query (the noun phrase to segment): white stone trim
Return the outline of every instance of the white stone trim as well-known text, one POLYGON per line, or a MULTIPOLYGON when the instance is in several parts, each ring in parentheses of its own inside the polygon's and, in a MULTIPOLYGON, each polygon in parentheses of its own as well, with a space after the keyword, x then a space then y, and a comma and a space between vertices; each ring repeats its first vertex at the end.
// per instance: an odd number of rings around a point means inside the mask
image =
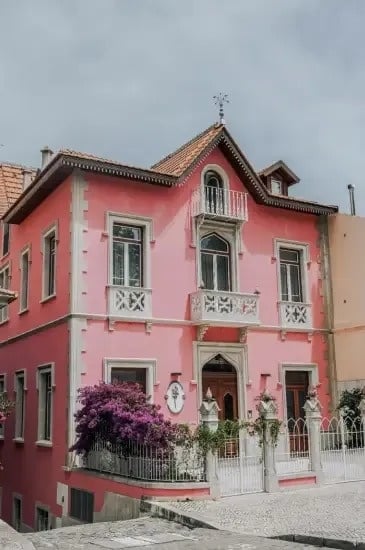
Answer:
POLYGON ((88 230, 88 222, 85 215, 88 209, 88 202, 85 198, 85 192, 89 188, 81 173, 77 172, 73 175, 71 187, 71 205, 70 209, 71 217, 70 225, 71 243, 71 280, 70 284, 71 302, 71 314, 80 311, 84 311, 86 307, 85 301, 86 291, 87 257, 87 251, 85 237, 88 230))
POLYGON ((227 241, 230 247, 230 265, 231 287, 231 292, 240 292, 239 261, 239 254, 241 250, 240 240, 241 229, 241 225, 226 224, 218 221, 210 220, 205 220, 202 224, 197 227, 195 239, 196 239, 196 274, 197 288, 200 288, 201 284, 201 251, 200 242, 203 237, 212 233, 215 233, 227 241))
POLYGON ((82 385, 82 376, 86 371, 84 351, 84 335, 87 330, 87 318, 72 317, 69 321, 70 347, 69 354, 69 404, 68 427, 68 442, 70 447, 75 443, 75 421, 74 416, 79 406, 77 399, 78 395, 78 390, 82 385))
POLYGON ((26 398, 27 384, 26 369, 20 369, 14 373, 14 383, 15 405, 14 441, 24 442, 25 427, 26 409, 26 398), (22 413, 23 417, 19 419, 18 410, 19 403, 18 400, 18 381, 22 378, 23 380, 23 409, 22 413), (20 422, 22 426, 22 430, 20 434, 19 430, 19 426, 20 422))
POLYGON ((287 372, 297 371, 302 372, 308 372, 309 378, 309 386, 318 386, 319 382, 318 365, 314 363, 279 363, 279 383, 282 387, 283 416, 285 422, 287 422, 287 412, 286 391, 285 376, 287 372))
POLYGON ((136 369, 140 368, 146 370, 146 394, 150 397, 150 401, 154 402, 154 386, 156 385, 157 367, 157 359, 133 358, 103 358, 103 381, 107 383, 111 383, 111 370, 114 368, 131 368, 136 369))
POLYGON ((201 185, 204 190, 204 181, 206 173, 210 171, 215 172, 220 176, 224 189, 228 191, 229 189, 229 179, 227 174, 224 169, 220 166, 216 164, 206 164, 201 172, 201 185))
POLYGON ((40 432, 42 417, 42 412, 40 390, 41 390, 40 385, 41 375, 45 373, 51 373, 51 386, 53 391, 55 387, 55 362, 50 362, 43 364, 37 366, 36 377, 36 388, 38 393, 37 422, 37 439, 36 443, 39 444, 46 441, 48 447, 53 440, 53 431, 54 409, 54 397, 52 392, 52 395, 50 425, 50 439, 48 440, 43 439, 40 432))
POLYGON ((58 225, 58 220, 45 229, 42 233, 41 240, 42 267, 42 293, 41 304, 56 296, 57 292, 57 271, 58 249, 59 236, 58 225), (46 265, 46 241, 52 234, 54 232, 55 240, 55 254, 54 277, 54 292, 49 295, 45 293, 46 271, 49 266, 46 265))
POLYGON ((199 410, 202 400, 202 368, 207 362, 218 354, 222 355, 229 363, 233 365, 237 372, 237 385, 238 413, 241 420, 247 420, 246 401, 246 385, 249 381, 247 354, 247 345, 243 344, 212 342, 201 342, 195 341, 193 344, 193 374, 196 385, 197 399, 197 409, 199 410))
MULTIPOLYGON (((0 309, 0 325, 9 321, 9 305, 7 305, 0 309)), ((10 286, 11 276, 11 262, 7 260, 7 263, 0 267, 0 274, 1 274, 7 270, 8 270, 8 287, 10 286)))
POLYGON ((308 268, 310 264, 309 245, 308 243, 278 238, 273 239, 274 247, 274 259, 277 265, 277 274, 278 296, 278 300, 280 303, 282 294, 281 289, 280 262, 280 248, 285 248, 300 251, 301 253, 301 272, 303 295, 303 303, 311 304, 308 277, 308 268))
POLYGON ((113 265, 112 246, 113 224, 115 222, 127 225, 134 225, 142 229, 142 241, 143 262, 142 266, 143 282, 142 288, 152 289, 151 278, 151 243, 154 242, 153 237, 153 223, 151 218, 122 213, 111 212, 107 212, 106 230, 106 234, 109 238, 108 245, 108 284, 112 286, 113 265))

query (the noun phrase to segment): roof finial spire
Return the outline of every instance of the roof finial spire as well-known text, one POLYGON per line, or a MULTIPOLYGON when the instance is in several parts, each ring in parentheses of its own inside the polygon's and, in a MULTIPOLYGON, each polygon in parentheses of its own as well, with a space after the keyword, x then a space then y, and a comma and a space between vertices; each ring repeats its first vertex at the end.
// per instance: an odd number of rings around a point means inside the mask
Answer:
POLYGON ((229 104, 228 95, 220 92, 217 96, 213 96, 214 102, 215 105, 219 106, 219 124, 225 125, 224 114, 224 105, 225 103, 229 104))

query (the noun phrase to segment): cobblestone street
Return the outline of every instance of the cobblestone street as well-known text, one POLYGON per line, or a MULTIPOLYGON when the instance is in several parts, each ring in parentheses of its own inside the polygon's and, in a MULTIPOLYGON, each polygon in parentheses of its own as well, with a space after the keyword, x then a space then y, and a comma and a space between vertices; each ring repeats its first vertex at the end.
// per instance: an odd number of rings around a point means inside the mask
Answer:
POLYGON ((314 550, 313 546, 247 536, 208 529, 189 529, 178 524, 154 518, 140 518, 142 519, 120 522, 91 524, 75 527, 59 529, 32 534, 26 537, 32 541, 36 550, 104 550, 108 549, 119 550, 127 548, 140 548, 162 550, 212 550, 314 550))
POLYGON ((213 523, 220 528, 253 535, 269 536, 290 535, 308 535, 335 539, 365 541, 365 481, 354 483, 345 483, 329 486, 270 494, 264 493, 225 498, 218 501, 184 502, 177 502, 173 504, 174 509, 185 514, 191 514, 204 521, 213 523))

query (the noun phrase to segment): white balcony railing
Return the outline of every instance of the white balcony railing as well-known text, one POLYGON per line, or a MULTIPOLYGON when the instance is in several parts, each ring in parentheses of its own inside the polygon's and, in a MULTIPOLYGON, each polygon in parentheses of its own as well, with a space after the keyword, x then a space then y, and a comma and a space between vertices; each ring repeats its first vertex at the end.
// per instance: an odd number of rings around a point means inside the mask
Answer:
POLYGON ((220 291, 204 290, 200 290, 190 295, 191 315, 191 320, 198 324, 223 322, 225 324, 241 326, 259 323, 259 294, 246 294, 220 291))
POLYGON ((192 216, 205 215, 216 218, 220 218, 230 220, 243 221, 247 221, 248 217, 247 204, 247 193, 225 189, 221 189, 210 187, 201 187, 194 191, 191 200, 191 206, 192 216))
POLYGON ((132 287, 110 286, 108 289, 108 315, 114 318, 133 318, 150 319, 152 316, 152 293, 151 289, 132 287))
POLYGON ((311 304, 284 301, 279 303, 280 319, 280 323, 283 328, 308 329, 312 328, 312 315, 311 304))

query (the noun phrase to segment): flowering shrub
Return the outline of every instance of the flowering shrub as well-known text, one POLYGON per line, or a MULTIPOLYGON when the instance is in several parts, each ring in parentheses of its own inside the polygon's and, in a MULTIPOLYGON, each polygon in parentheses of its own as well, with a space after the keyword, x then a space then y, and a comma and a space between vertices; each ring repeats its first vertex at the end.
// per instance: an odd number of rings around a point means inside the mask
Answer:
POLYGON ((0 423, 3 423, 10 414, 15 405, 14 403, 8 400, 5 393, 0 393, 0 423))
POLYGON ((148 403, 147 398, 138 384, 116 383, 111 384, 101 383, 96 385, 79 389, 79 400, 81 407, 75 415, 77 440, 71 449, 80 454, 87 454, 93 443, 100 438, 112 444, 117 443, 126 447, 132 443, 144 444, 154 448, 165 449, 176 439, 177 427, 169 421, 164 419, 159 406, 148 403))

